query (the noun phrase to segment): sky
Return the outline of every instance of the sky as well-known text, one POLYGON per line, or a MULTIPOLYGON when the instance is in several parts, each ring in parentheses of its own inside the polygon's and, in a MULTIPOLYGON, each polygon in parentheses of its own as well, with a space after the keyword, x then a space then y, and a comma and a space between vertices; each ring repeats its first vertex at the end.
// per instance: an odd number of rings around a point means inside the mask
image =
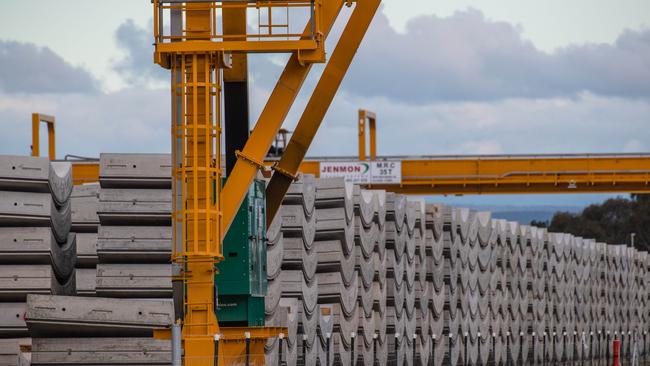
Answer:
MULTIPOLYGON (((309 153, 313 156, 353 155, 356 151, 356 109, 365 108, 377 112, 379 154, 392 155, 647 152, 650 148, 650 4, 647 0, 548 0, 544 1, 520 0, 384 0, 309 153)), ((0 1, 0 129, 0 154, 28 154, 30 138, 29 115, 36 111, 57 116, 57 153, 96 156, 101 152, 166 152, 170 150, 168 74, 152 63, 151 1, 113 0, 109 3, 83 0, 39 1, 0 1)), ((283 56, 252 56, 251 61, 251 117, 256 120, 282 68, 283 56)), ((607 198, 601 195, 576 196, 480 197, 445 198, 463 204, 562 204, 583 205, 607 198)), ((304 107, 323 67, 315 67, 284 125, 291 130, 304 107)))

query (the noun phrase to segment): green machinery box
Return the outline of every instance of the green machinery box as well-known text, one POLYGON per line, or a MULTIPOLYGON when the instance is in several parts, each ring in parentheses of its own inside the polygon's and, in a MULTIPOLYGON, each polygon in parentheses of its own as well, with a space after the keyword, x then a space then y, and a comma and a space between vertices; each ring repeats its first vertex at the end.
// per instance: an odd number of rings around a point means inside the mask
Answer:
POLYGON ((261 180, 255 180, 251 186, 224 240, 223 247, 224 260, 217 265, 218 272, 215 277, 215 284, 218 296, 217 315, 220 324, 228 326, 264 326, 265 317, 264 312, 264 298, 267 292, 266 243, 266 215, 265 182, 261 180))

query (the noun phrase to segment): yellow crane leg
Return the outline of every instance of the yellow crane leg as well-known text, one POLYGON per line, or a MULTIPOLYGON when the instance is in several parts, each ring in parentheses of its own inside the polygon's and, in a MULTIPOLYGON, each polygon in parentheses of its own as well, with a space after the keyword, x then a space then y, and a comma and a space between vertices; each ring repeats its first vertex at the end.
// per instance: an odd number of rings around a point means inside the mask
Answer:
MULTIPOLYGON (((174 200, 173 215, 174 237, 180 236, 181 248, 174 248, 173 259, 184 269, 183 278, 185 287, 184 306, 185 317, 182 331, 185 353, 185 366, 214 366, 214 336, 219 330, 215 312, 215 290, 214 286, 215 264, 222 259, 219 202, 213 198, 218 197, 220 183, 220 128, 219 124, 220 106, 220 70, 215 67, 219 54, 205 53, 178 54, 172 61, 172 74, 181 76, 172 80, 172 92, 179 93, 180 113, 173 113, 172 129, 174 146, 173 161, 178 163, 173 166, 174 197, 180 196, 181 200, 174 200)), ((186 18, 188 38, 197 39, 209 38, 210 23, 213 18, 212 11, 203 4, 187 4, 186 18)))
MULTIPOLYGON (((220 198, 223 215, 223 226, 222 237, 226 233, 236 214, 251 183, 262 164, 265 157, 303 84, 311 68, 311 64, 302 65, 297 51, 293 53, 288 62, 261 114, 253 131, 247 142, 224 187, 220 198)), ((343 0, 327 0, 322 3, 322 28, 326 33, 322 36, 324 42, 343 5, 343 0)), ((308 24, 304 34, 309 34, 311 28, 308 24)))
POLYGON ((283 199, 307 152, 337 91, 382 0, 359 0, 331 57, 299 121, 288 145, 267 188, 267 224, 272 221, 281 204, 283 199))

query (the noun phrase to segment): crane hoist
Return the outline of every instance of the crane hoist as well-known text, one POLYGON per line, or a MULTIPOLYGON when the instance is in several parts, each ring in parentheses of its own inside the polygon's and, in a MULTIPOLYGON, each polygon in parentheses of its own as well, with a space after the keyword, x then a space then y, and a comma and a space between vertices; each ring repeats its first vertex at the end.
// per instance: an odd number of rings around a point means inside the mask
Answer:
MULTIPOLYGON (((380 0, 221 0, 154 0, 154 62, 171 71, 172 116, 171 121, 173 201, 173 260, 177 266, 176 280, 182 283, 180 300, 183 304, 182 334, 185 366, 212 365, 221 358, 240 354, 241 340, 246 339, 246 347, 257 347, 258 351, 247 349, 247 357, 262 357, 251 362, 263 364, 263 352, 258 352, 264 340, 279 330, 253 327, 225 327, 216 319, 217 298, 215 278, 227 280, 233 270, 216 274, 217 263, 224 261, 224 238, 247 196, 259 170, 264 168, 264 159, 313 64, 327 63, 315 90, 282 157, 274 167, 274 174, 266 190, 266 225, 270 222, 296 174, 310 144, 380 4, 380 0), (248 126, 247 53, 287 53, 290 57, 250 136, 248 126), (336 47, 327 61, 325 43, 333 24, 345 4, 354 8, 336 47), (289 12, 300 12, 307 21, 302 31, 291 31, 289 12), (257 23, 249 31, 248 15, 257 13, 257 23), (227 175, 222 172, 221 151, 225 151, 227 175), (222 117, 224 121, 226 146, 221 147, 222 117), (220 340, 223 347, 215 347, 215 339, 220 340)), ((260 194, 254 194, 254 201, 259 202, 260 194)))

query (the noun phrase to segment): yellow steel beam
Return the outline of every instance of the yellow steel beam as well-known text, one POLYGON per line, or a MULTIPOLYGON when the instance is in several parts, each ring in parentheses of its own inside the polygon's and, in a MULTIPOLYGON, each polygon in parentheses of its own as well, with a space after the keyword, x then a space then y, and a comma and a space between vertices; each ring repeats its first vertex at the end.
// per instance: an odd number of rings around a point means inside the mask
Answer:
POLYGON ((249 53, 289 53, 293 52, 297 49, 299 50, 310 51, 318 48, 318 43, 314 40, 300 40, 296 41, 261 41, 257 42, 245 41, 229 41, 223 42, 201 41, 170 43, 159 44, 157 48, 158 52, 163 53, 177 53, 200 52, 210 51, 211 52, 245 51, 249 53))
MULTIPOLYGON (((570 194, 585 193, 647 193, 650 189, 650 155, 625 155, 608 154, 604 155, 507 156, 425 157, 402 160, 398 158, 390 159, 402 162, 402 184, 376 185, 371 187, 398 193, 423 195, 458 194, 519 194, 564 193, 570 194)), ((99 166, 97 162, 72 162, 74 184, 98 182, 99 166)), ((299 172, 319 176, 321 161, 359 161, 354 158, 334 158, 308 159, 301 163, 299 172)), ((272 167, 278 161, 266 161, 265 166, 272 167)))
POLYGON ((48 135, 48 156, 50 160, 56 159, 55 124, 55 117, 49 115, 37 113, 32 113, 32 136, 31 155, 36 157, 40 156, 40 122, 46 123, 48 135))
MULTIPOLYGON (((246 144, 221 193, 220 199, 222 203, 224 234, 229 227, 244 198, 245 194, 258 171, 265 157, 305 80, 311 68, 311 64, 301 64, 298 52, 294 52, 287 63, 246 144)), ((321 14, 322 28, 324 33, 323 40, 326 38, 343 5, 343 0, 329 0, 322 3, 321 14)), ((311 27, 307 25, 304 33, 309 35, 311 27)))
POLYGON ((99 182, 99 162, 94 161, 87 162, 83 161, 81 162, 72 162, 72 170, 73 184, 78 185, 90 183, 95 183, 99 182))
MULTIPOLYGON (((421 195, 499 194, 586 193, 650 193, 650 154, 590 154, 592 155, 472 156, 428 157, 410 158, 384 158, 390 161, 401 161, 402 176, 400 184, 367 185, 368 188, 381 189, 397 193, 421 195)), ((300 168, 301 173, 320 175, 320 164, 324 161, 359 161, 353 158, 309 159, 303 162, 300 168)))
POLYGON ((270 224, 279 208, 283 199, 307 152, 337 91, 382 0, 363 0, 356 3, 355 8, 329 61, 300 119, 285 151, 267 188, 267 224, 270 224))

